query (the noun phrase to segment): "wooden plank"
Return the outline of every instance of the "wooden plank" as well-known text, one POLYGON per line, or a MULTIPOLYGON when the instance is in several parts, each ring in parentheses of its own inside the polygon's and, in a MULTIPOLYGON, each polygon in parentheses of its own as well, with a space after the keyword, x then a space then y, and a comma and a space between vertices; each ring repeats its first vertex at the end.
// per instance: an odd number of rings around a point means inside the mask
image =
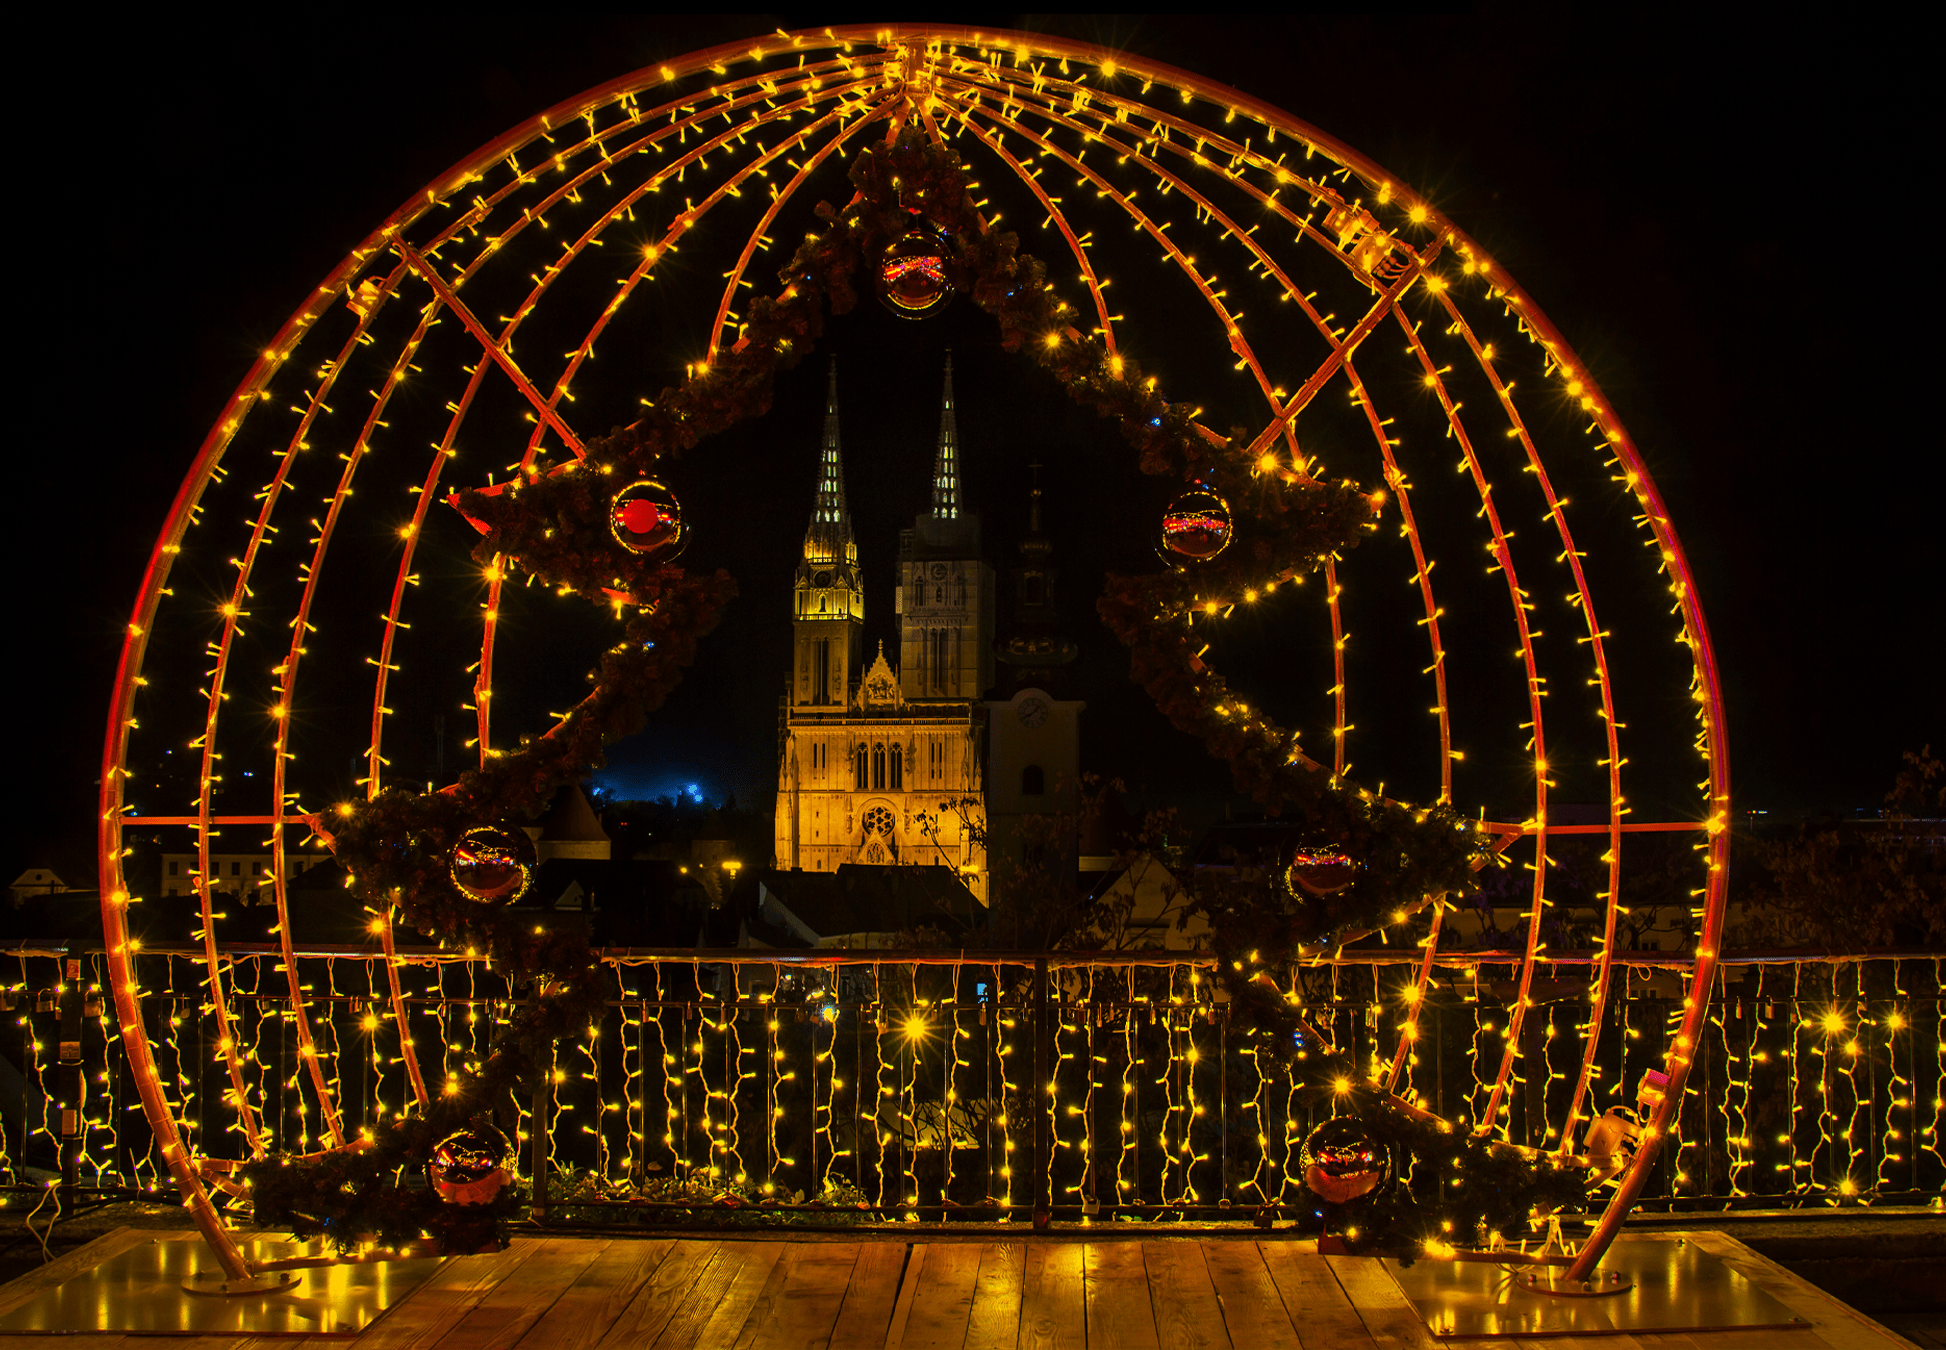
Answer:
POLYGON ((964 1346, 964 1350, 1013 1350, 1019 1340, 1025 1254, 1023 1244, 1016 1242, 984 1243, 964 1346))
POLYGON ((1133 1241, 1084 1244, 1084 1283, 1088 1340, 1093 1344, 1116 1347, 1120 1350, 1158 1350, 1157 1327, 1149 1295, 1149 1283, 1140 1243, 1133 1241))
POLYGON ((733 1350, 747 1350, 754 1338, 758 1326, 769 1321, 775 1311, 781 1304, 790 1266, 788 1246, 778 1257, 737 1332, 733 1350))
POLYGON ((1022 1297, 1017 1346, 1022 1350, 1087 1350, 1087 1315, 1083 1289, 1084 1251, 1081 1244, 1037 1242, 1028 1244, 1023 1262, 1022 1297))
POLYGON ((1220 1308, 1230 1342, 1239 1347, 1263 1347, 1301 1344, 1300 1337, 1255 1242, 1216 1240, 1199 1244, 1220 1308))
POLYGON ((1147 1240, 1141 1244, 1158 1343, 1162 1350, 1233 1350, 1233 1342, 1224 1322, 1222 1307, 1206 1264, 1202 1243, 1192 1239, 1147 1240))
POLYGON ((392 1350, 396 1347, 424 1347, 433 1345, 504 1281, 517 1275, 545 1243, 537 1239, 515 1239, 509 1249, 498 1253, 450 1257, 402 1303, 390 1309, 356 1339, 359 1350, 392 1350))
POLYGON ((863 1243, 829 1340, 834 1350, 883 1345, 900 1288, 909 1250, 903 1241, 868 1240, 863 1243))
MULTIPOLYGON (((0 1286, 0 1312, 9 1311, 30 1301, 46 1290, 56 1287, 72 1277, 85 1273, 109 1258, 154 1239, 169 1240, 197 1236, 193 1232, 163 1231, 122 1227, 113 1230, 5 1284, 0 1286)), ((63 1337, 62 1345, 79 1344, 73 1337, 63 1337)))
MULTIPOLYGON (((677 1309, 685 1305, 705 1269, 717 1254, 719 1243, 708 1240, 683 1240, 665 1244, 669 1248, 644 1281, 636 1287, 633 1297, 599 1334, 600 1340, 580 1342, 594 1345, 596 1350, 633 1350, 652 1344, 661 1335, 677 1309)), ((538 1343, 527 1350, 542 1350, 538 1343)), ((569 1350, 580 1350, 577 1344, 569 1350)))
POLYGON ((910 1314, 931 1244, 912 1244, 906 1260, 896 1300, 893 1308, 884 1341, 886 1348, 899 1346, 903 1341, 910 1314))
POLYGON ((1375 1342, 1344 1290, 1320 1256, 1311 1251, 1300 1251, 1283 1242, 1259 1241, 1258 1249, 1297 1334, 1299 1344, 1309 1350, 1374 1350, 1375 1342))
POLYGON ((776 1242, 724 1242, 689 1299, 655 1343, 657 1350, 691 1350, 691 1346, 713 1350, 734 1345, 781 1259, 784 1245, 776 1242))
MULTIPOLYGON (((530 1326, 522 1343, 528 1347, 585 1346, 601 1338, 629 1305, 674 1245, 672 1241, 583 1240, 584 1245, 599 1248, 593 1257, 530 1326)), ((544 1270, 538 1267, 523 1270, 518 1285, 545 1278, 544 1270)))
POLYGON ((1376 1259, 1347 1256, 1327 1256, 1322 1258, 1364 1324, 1374 1343, 1383 1350, 1435 1350, 1436 1342, 1412 1303, 1376 1259))
POLYGON ((889 1335, 886 1344, 906 1350, 960 1350, 966 1340, 983 1252, 983 1243, 926 1243, 924 1266, 918 1267, 919 1248, 915 1247, 914 1262, 909 1264, 905 1284, 915 1289, 901 1330, 896 1312, 892 1326, 901 1333, 895 1342, 889 1335))
POLYGON ((859 1255, 860 1243, 791 1243, 778 1266, 783 1278, 766 1287, 766 1297, 774 1287, 778 1292, 774 1299, 760 1298, 737 1345, 752 1350, 823 1350, 832 1343, 830 1339, 859 1255))
POLYGON ((541 1241, 516 1280, 502 1281, 436 1340, 439 1350, 510 1350, 586 1272, 611 1244, 605 1241, 554 1237, 541 1241))
POLYGON ((1812 1342, 1820 1341, 1831 1350, 1886 1350, 1893 1346, 1909 1346, 1910 1342, 1839 1300, 1794 1275, 1727 1234, 1701 1231, 1680 1231, 1666 1235, 1692 1241, 1721 1260, 1811 1323, 1810 1335, 1800 1331, 1773 1334, 1774 1338, 1789 1334, 1791 1346, 1817 1349, 1812 1342))
MULTIPOLYGON (((1511 1340, 1490 1342, 1497 1349, 1510 1346, 1512 1350, 1644 1350, 1644 1343, 1632 1335, 1605 1334, 1597 1336, 1516 1338, 1511 1340)), ((1657 1350, 1702 1350, 1686 1338, 1681 1338, 1659 1346, 1657 1350)), ((1470 1345, 1474 1342, 1437 1341, 1444 1345, 1470 1345)), ((1799 1350, 1822 1350, 1818 1347, 1800 1347, 1799 1350)), ((1780 1350, 1775 1345, 1768 1345, 1763 1350, 1780 1350)))

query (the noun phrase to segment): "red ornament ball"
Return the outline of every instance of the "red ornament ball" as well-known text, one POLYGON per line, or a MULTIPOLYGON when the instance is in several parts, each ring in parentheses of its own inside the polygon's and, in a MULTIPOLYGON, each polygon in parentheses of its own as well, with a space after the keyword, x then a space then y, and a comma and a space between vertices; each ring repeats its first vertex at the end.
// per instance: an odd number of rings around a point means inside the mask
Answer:
POLYGON ((1314 846, 1300 844, 1293 852, 1285 871, 1285 882, 1293 893, 1322 897, 1340 893, 1355 884, 1361 865, 1334 845, 1314 846))
POLYGON ((425 1168, 429 1188, 446 1204, 465 1207, 489 1204, 501 1195, 513 1179, 506 1166, 512 1150, 505 1136, 492 1125, 471 1125, 448 1136, 437 1145, 425 1168))
POLYGON ((536 848, 526 832, 516 827, 490 825, 470 828, 451 852, 451 877, 456 887, 468 898, 485 903, 510 903, 520 897, 530 885, 537 860, 536 848))
POLYGON ((654 480, 641 480, 624 488, 612 497, 609 515, 611 532, 618 543, 631 552, 660 561, 673 560, 687 543, 680 503, 666 485, 654 480))
POLYGON ((950 301, 954 292, 946 274, 950 248, 944 235, 928 227, 914 229, 889 246, 881 257, 877 271, 877 288, 881 301, 894 313, 906 318, 917 319, 934 312, 950 301))
POLYGON ((1384 1144, 1373 1138, 1362 1124, 1349 1116, 1330 1120, 1313 1131, 1301 1148, 1299 1164, 1305 1186, 1327 1204, 1344 1204, 1379 1191, 1391 1182, 1393 1169, 1391 1156, 1384 1144))
POLYGON ((1177 564, 1206 562, 1223 553, 1233 537, 1232 517, 1227 502, 1206 487, 1198 483, 1170 503, 1163 513, 1159 545, 1166 559, 1177 564))

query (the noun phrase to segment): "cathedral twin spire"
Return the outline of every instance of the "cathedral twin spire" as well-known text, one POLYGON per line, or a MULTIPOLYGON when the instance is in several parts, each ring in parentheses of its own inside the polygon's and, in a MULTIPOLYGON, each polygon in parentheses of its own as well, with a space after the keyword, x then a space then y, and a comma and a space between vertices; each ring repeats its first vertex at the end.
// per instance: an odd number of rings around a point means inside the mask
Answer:
MULTIPOLYGON (((829 365, 827 403, 820 457, 820 473, 813 514, 805 539, 804 556, 807 561, 856 563, 856 547, 846 496, 842 462, 837 394, 836 357, 829 365)), ((950 521, 959 517, 961 497, 951 353, 946 358, 938 445, 932 479, 932 516, 950 521)))
POLYGON ((804 555, 807 561, 856 563, 856 547, 846 498, 841 454, 835 356, 830 363, 826 413, 820 459, 820 475, 813 515, 805 540, 804 555))
POLYGON ((960 493, 956 419, 952 379, 952 358, 949 350, 946 359, 938 445, 933 476, 933 517, 943 519, 955 519, 959 516, 960 493))

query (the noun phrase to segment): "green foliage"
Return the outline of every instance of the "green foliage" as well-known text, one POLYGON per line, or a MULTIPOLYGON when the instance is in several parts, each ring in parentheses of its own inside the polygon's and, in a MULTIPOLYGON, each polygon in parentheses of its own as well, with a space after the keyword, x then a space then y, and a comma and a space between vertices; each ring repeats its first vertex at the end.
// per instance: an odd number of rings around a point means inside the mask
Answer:
POLYGON ((269 1227, 283 1226, 300 1238, 320 1235, 345 1252, 371 1241, 398 1247, 430 1233, 448 1252, 474 1251, 485 1245, 506 1246, 503 1225, 525 1202, 517 1187, 511 1184, 489 1205, 450 1206, 424 1185, 423 1167, 441 1140, 470 1123, 479 1107, 478 1089, 437 1099, 426 1113, 395 1123, 373 1146, 342 1149, 300 1159, 278 1154, 246 1164, 240 1172, 249 1189, 257 1223, 269 1227))
POLYGON ((550 1192, 550 1204, 572 1212, 574 1222, 655 1228, 803 1226, 850 1226, 873 1221, 877 1217, 863 1193, 844 1180, 831 1177, 811 1203, 813 1209, 782 1209, 781 1204, 800 1206, 808 1203, 802 1190, 766 1196, 756 1183, 713 1180, 700 1175, 645 1178, 632 1186, 590 1173, 574 1172, 564 1175, 561 1190, 550 1192))
MULTIPOLYGON (((1369 1084, 1358 1083, 1339 1095, 1367 1132, 1389 1149, 1395 1160, 1414 1159, 1415 1185, 1398 1182, 1345 1205, 1315 1203, 1298 1212, 1299 1229, 1341 1236, 1351 1252, 1385 1254, 1410 1264, 1431 1237, 1466 1247, 1489 1232, 1516 1239, 1531 1232, 1535 1217, 1585 1202, 1588 1178, 1585 1169, 1477 1136, 1462 1127, 1411 1112, 1369 1084)), ((1341 1075, 1349 1066, 1329 1059, 1308 1077, 1315 1092, 1333 1090, 1319 1081, 1341 1075)))

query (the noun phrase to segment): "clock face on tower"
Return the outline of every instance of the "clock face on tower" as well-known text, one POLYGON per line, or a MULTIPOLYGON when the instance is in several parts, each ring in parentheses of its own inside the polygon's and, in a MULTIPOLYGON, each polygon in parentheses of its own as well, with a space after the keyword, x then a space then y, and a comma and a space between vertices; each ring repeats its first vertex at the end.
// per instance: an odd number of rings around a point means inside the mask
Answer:
POLYGON ((1017 709, 1017 715, 1020 721, 1025 727, 1032 729, 1040 727, 1046 720, 1051 707, 1047 701, 1038 697, 1030 697, 1022 702, 1017 709))

